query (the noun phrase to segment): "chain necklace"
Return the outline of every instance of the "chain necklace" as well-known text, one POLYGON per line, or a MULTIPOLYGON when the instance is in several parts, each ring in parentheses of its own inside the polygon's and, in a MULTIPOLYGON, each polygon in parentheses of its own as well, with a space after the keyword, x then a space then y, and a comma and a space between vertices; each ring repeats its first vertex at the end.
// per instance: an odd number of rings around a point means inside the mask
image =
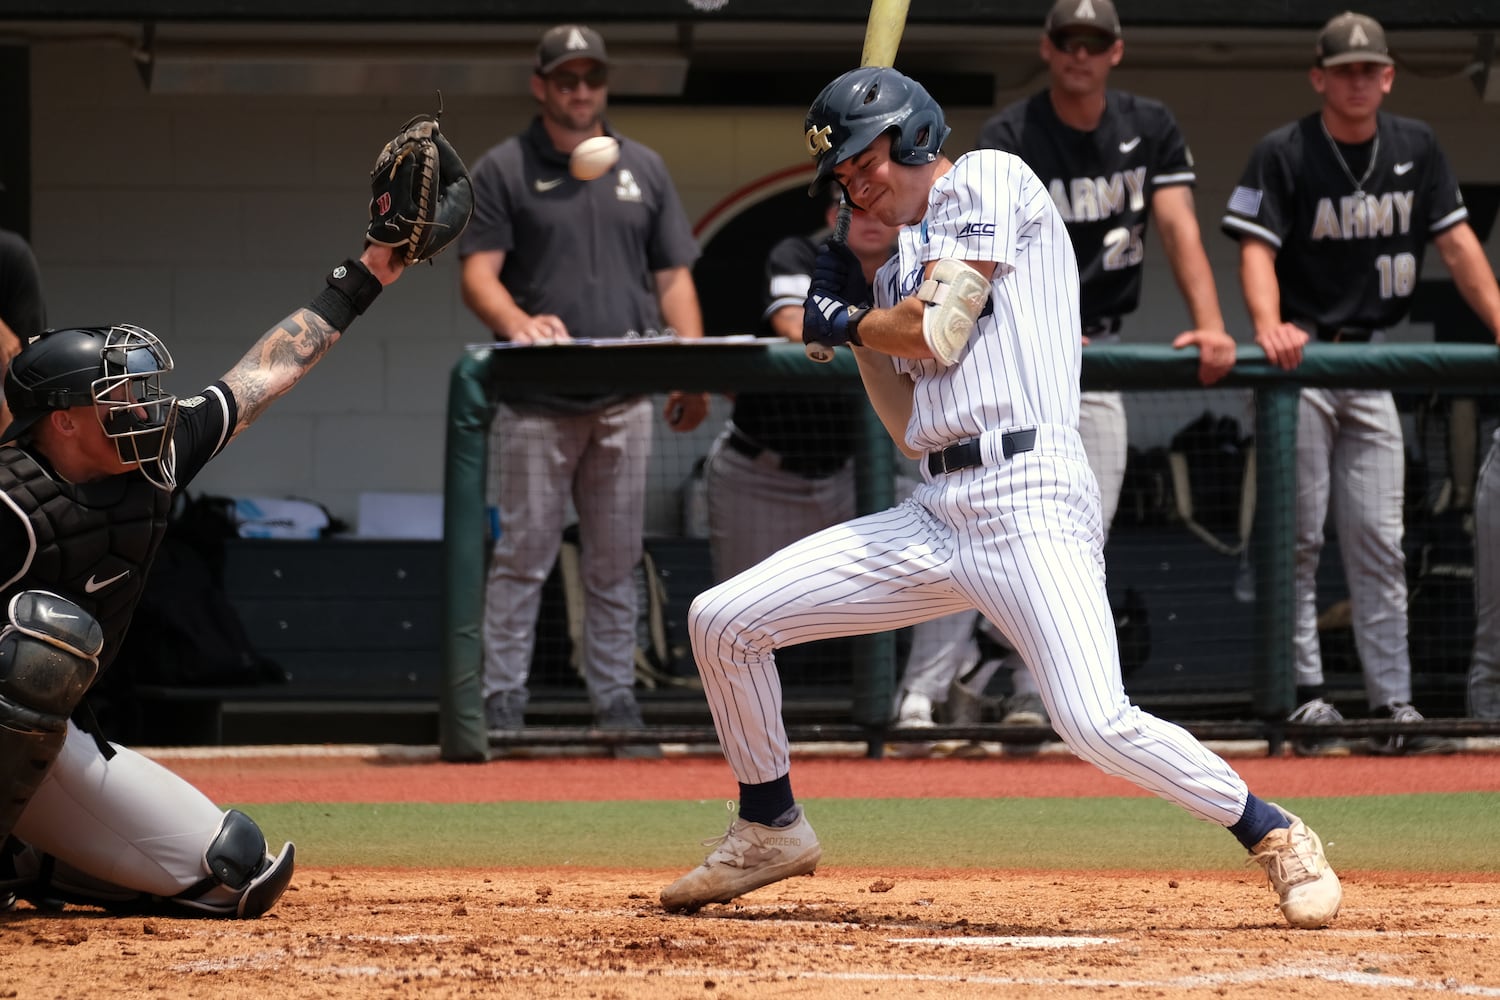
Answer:
POLYGON ((1319 119, 1320 127, 1336 160, 1354 189, 1354 196, 1362 202, 1367 197, 1363 187, 1373 173, 1377 163, 1379 148, 1379 140, 1378 129, 1373 137, 1368 164, 1363 174, 1357 179, 1348 165, 1336 141, 1332 136, 1320 114, 1319 119))

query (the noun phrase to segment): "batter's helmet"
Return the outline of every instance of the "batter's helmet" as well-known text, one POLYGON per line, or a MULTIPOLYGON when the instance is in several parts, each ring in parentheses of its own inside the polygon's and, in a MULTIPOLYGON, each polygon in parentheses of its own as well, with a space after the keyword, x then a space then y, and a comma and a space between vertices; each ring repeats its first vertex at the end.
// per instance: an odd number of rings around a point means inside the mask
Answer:
POLYGON ((817 196, 829 185, 835 166, 859 154, 885 132, 896 131, 891 158, 904 165, 919 165, 933 162, 951 130, 946 126, 942 108, 919 83, 891 68, 863 67, 845 73, 826 86, 811 105, 805 120, 806 149, 816 160, 816 174, 808 193, 817 196))
POLYGON ((167 490, 175 487, 171 442, 177 411, 176 397, 161 390, 160 376, 174 367, 165 346, 152 333, 131 324, 113 326, 48 330, 14 357, 5 376, 4 392, 14 420, 0 437, 1 444, 23 437, 50 412, 88 405, 105 407, 96 413, 107 436, 114 441, 123 462, 136 463, 149 481, 167 490))

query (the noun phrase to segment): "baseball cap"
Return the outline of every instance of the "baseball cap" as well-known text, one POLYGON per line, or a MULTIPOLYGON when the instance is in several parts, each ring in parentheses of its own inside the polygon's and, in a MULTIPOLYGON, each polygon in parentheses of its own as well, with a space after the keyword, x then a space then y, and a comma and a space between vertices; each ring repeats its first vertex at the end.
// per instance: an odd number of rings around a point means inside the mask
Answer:
POLYGON ((1044 23, 1044 31, 1048 36, 1067 29, 1082 28, 1091 29, 1118 39, 1121 35, 1121 27, 1118 14, 1112 0, 1056 0, 1049 12, 1044 23))
POLYGON ((1329 20, 1318 36, 1316 48, 1317 65, 1323 67, 1360 62, 1392 65, 1394 61, 1388 52, 1385 34, 1381 25, 1369 16, 1347 11, 1329 20))
POLYGON ((542 37, 536 52, 536 73, 547 74, 559 65, 572 59, 591 59, 603 64, 609 63, 604 42, 598 32, 584 25, 565 24, 550 28, 542 37))

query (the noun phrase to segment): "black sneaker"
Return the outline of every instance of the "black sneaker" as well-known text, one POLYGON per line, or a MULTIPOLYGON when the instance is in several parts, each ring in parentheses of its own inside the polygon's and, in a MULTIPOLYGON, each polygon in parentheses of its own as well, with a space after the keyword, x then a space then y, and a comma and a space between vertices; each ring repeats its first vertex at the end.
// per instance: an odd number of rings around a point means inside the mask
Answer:
POLYGON ((486 726, 489 731, 514 732, 522 730, 524 726, 524 717, 527 700, 527 691, 497 692, 488 696, 485 701, 484 710, 486 726))
MULTIPOLYGON (((639 706, 632 694, 626 692, 600 708, 596 715, 596 723, 601 730, 638 730, 645 729, 639 706)), ((612 752, 615 759, 659 759, 664 755, 658 744, 632 744, 614 745, 612 752)))
MULTIPOLYGON (((1334 736, 1313 736, 1303 735, 1292 739, 1292 748, 1295 755, 1301 757, 1342 757, 1351 755, 1351 749, 1347 742, 1334 736)), ((1329 725, 1343 722, 1344 718, 1335 707, 1321 698, 1315 698, 1298 707, 1288 718, 1287 722, 1308 725, 1329 725)))
MULTIPOLYGON (((1371 737, 1369 747, 1372 754, 1388 756, 1453 754, 1460 750, 1457 742, 1444 736, 1429 734, 1395 735, 1371 737)), ((1399 723, 1423 721, 1424 717, 1410 703, 1396 702, 1377 711, 1377 717, 1386 718, 1399 723)))

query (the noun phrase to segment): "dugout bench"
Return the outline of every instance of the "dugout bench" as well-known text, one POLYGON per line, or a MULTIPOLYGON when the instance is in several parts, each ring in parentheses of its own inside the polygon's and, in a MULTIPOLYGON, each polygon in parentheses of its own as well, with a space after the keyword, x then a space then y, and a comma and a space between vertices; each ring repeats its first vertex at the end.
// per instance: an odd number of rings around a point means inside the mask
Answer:
MULTIPOLYGON (((105 720, 110 737, 134 745, 201 745, 297 743, 437 743, 442 683, 443 554, 441 541, 344 539, 297 541, 235 538, 224 542, 223 587, 255 647, 288 675, 284 684, 224 685, 136 683, 128 718, 105 720)), ((556 743, 579 743, 592 718, 585 687, 569 665, 561 585, 555 572, 543 590, 538 645, 532 668, 527 722, 556 743)), ((706 539, 651 538, 646 540, 669 592, 665 624, 679 675, 692 671, 686 636, 686 606, 709 582, 706 539)), ((648 724, 704 732, 712 727, 706 702, 696 687, 663 684, 637 691, 648 724)), ((823 725, 848 720, 847 684, 820 683, 820 678, 791 676, 786 714, 791 721, 823 725)))
POLYGON ((245 742, 337 743, 354 741, 432 743, 437 739, 438 693, 441 682, 442 544, 434 541, 336 539, 308 541, 232 539, 225 542, 223 586, 257 650, 282 667, 286 682, 233 686, 139 684, 134 688, 136 741, 153 744, 219 744, 245 742))
MULTIPOLYGON (((257 649, 285 670, 287 682, 239 686, 142 684, 134 689, 133 719, 105 723, 110 737, 134 745, 196 745, 318 743, 435 744, 439 738, 443 606, 441 541, 333 539, 314 541, 235 539, 225 542, 224 587, 257 649)), ((1140 589, 1151 615, 1151 661, 1128 685, 1139 703, 1164 717, 1230 727, 1218 736, 1235 737, 1232 721, 1253 717, 1242 679, 1250 667, 1250 612, 1229 594, 1230 563, 1178 529, 1134 531, 1123 527, 1110 538, 1111 580, 1140 589), (1235 620, 1209 651, 1187 643, 1204 619, 1226 623, 1235 620)), ((566 651, 542 652, 533 666, 528 720, 541 744, 575 744, 591 718, 585 690, 566 664, 566 651)), ((799 677, 794 666, 786 678, 787 724, 850 736, 848 678, 823 677, 824 668, 799 677)), ((650 547, 667 570, 672 598, 667 624, 675 647, 684 642, 684 607, 703 585, 694 539, 657 540, 650 547)), ((712 726, 701 691, 663 687, 638 692, 647 724, 679 739, 712 726)), ((1447 689, 1455 680, 1419 672, 1414 679, 1425 703, 1445 714, 1462 714, 1461 695, 1447 689)), ((1360 678, 1331 655, 1329 680, 1352 704, 1359 699, 1360 678)), ((554 580, 544 590, 540 631, 565 630, 554 580)), ((1342 581, 1336 541, 1320 569, 1320 584, 1333 592, 1342 581)))

